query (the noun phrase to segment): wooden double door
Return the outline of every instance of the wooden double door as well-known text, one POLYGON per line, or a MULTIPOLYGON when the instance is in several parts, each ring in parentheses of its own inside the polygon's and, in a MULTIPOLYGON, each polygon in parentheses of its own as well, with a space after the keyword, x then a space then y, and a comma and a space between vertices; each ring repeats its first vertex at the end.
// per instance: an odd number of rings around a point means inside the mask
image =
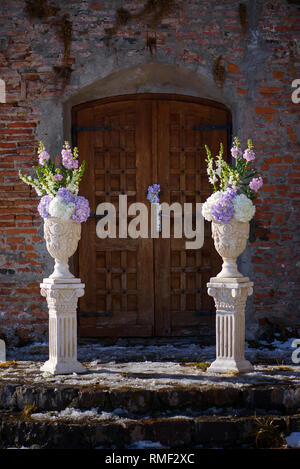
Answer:
POLYGON ((109 202, 115 205, 118 214, 119 195, 127 195, 128 206, 135 201, 150 205, 146 198, 147 186, 157 183, 161 185, 160 201, 165 202, 193 203, 194 210, 196 202, 204 202, 211 192, 206 169, 205 143, 216 154, 222 141, 226 152, 230 122, 230 113, 225 107, 217 103, 174 95, 150 95, 132 95, 97 101, 74 107, 72 116, 74 142, 79 148, 80 160, 86 160, 86 171, 80 187, 80 194, 88 198, 91 208, 91 217, 82 226, 82 236, 75 261, 76 273, 85 284, 85 294, 79 304, 79 335, 88 337, 105 336, 171 336, 206 335, 213 331, 215 321, 213 299, 207 295, 206 282, 220 270, 221 260, 213 247, 209 223, 205 223, 204 246, 200 249, 186 249, 186 238, 174 238, 172 231, 170 238, 151 238, 150 229, 148 238, 119 238, 117 221, 117 238, 99 239, 96 234, 96 226, 98 219, 95 215, 98 203, 109 202))

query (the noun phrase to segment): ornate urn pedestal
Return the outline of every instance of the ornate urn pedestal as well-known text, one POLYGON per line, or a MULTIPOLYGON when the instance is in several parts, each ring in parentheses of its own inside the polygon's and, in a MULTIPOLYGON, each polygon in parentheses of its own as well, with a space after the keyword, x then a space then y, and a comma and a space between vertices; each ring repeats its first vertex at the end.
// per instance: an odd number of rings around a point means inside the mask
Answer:
POLYGON ((49 311, 49 360, 41 367, 41 371, 57 374, 82 373, 86 371, 83 365, 77 361, 77 319, 76 315, 78 298, 84 295, 84 285, 80 279, 74 277, 69 271, 68 260, 76 251, 81 232, 81 225, 71 220, 63 220, 52 217, 45 219, 44 228, 44 235, 49 253, 55 260, 55 265, 54 272, 40 284, 42 296, 46 297, 49 311))
POLYGON ((247 297, 253 293, 253 284, 248 277, 244 277, 237 269, 236 259, 242 253, 245 248, 249 234, 249 222, 240 222, 233 220, 225 224, 214 221, 212 223, 212 234, 216 250, 221 256, 223 260, 222 271, 207 284, 208 290, 208 294, 214 298, 216 309, 216 359, 206 371, 221 373, 231 372, 245 372, 252 371, 253 367, 251 363, 245 359, 244 353, 245 331, 245 309, 247 297))

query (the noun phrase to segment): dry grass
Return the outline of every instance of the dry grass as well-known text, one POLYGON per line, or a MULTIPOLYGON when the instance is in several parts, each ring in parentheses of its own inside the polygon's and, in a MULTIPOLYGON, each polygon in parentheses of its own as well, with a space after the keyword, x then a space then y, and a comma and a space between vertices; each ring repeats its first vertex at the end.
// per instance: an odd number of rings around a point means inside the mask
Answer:
POLYGON ((281 447, 285 445, 285 440, 283 435, 280 431, 278 425, 276 425, 274 419, 271 417, 255 417, 256 430, 255 431, 255 443, 257 448, 264 448, 264 449, 281 447))
POLYGON ((179 364, 182 366, 187 366, 194 367, 201 370, 205 372, 207 369, 211 364, 210 362, 195 362, 187 363, 183 362, 179 364))
POLYGON ((17 366, 17 362, 15 361, 6 361, 2 363, 0 363, 0 369, 14 368, 18 367, 17 366))
POLYGON ((29 404, 25 406, 22 411, 22 415, 24 419, 29 419, 31 418, 31 414, 37 411, 38 410, 36 405, 34 404, 29 404))
POLYGON ((282 371, 294 371, 292 367, 287 366, 283 365, 280 365, 276 367, 277 370, 282 371))

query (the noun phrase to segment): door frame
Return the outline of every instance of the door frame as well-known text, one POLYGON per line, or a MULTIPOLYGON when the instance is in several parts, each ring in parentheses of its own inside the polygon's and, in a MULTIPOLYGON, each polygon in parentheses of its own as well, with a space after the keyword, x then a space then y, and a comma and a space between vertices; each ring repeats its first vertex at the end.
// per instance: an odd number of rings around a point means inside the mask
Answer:
MULTIPOLYGON (((227 133, 228 155, 230 154, 229 149, 231 145, 232 135, 232 115, 230 109, 222 103, 207 99, 193 96, 170 93, 140 93, 136 94, 129 94, 103 98, 79 104, 73 107, 71 112, 72 120, 72 129, 71 133, 72 137, 72 147, 76 146, 77 142, 77 136, 76 136, 78 129, 76 119, 77 112, 91 106, 95 106, 112 103, 120 103, 124 101, 133 101, 146 100, 153 101, 152 112, 152 139, 153 143, 152 152, 152 165, 156 172, 153 175, 153 180, 157 180, 157 164, 158 160, 157 141, 158 132, 157 131, 157 108, 154 103, 158 100, 175 101, 180 102, 200 104, 212 108, 220 109, 226 111, 227 117, 227 133)), ((78 249, 72 259, 75 276, 79 277, 79 253, 78 249)), ((153 332, 156 337, 157 331, 156 325, 154 322, 153 332)), ((154 307, 156 310, 156 305, 154 301, 154 307)))

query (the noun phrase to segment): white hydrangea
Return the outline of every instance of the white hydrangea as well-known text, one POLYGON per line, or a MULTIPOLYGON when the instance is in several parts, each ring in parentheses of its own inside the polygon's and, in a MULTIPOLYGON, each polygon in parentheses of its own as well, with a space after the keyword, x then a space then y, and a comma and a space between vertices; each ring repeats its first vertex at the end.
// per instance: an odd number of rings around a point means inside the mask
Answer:
POLYGON ((220 191, 216 191, 218 192, 214 192, 210 197, 209 196, 203 205, 202 206, 202 214, 204 218, 208 221, 212 221, 212 217, 211 210, 212 205, 213 205, 218 202, 222 195, 222 192, 220 191))
POLYGON ((234 217, 237 221, 246 222, 250 221, 254 215, 255 211, 255 207, 251 200, 247 198, 245 194, 239 194, 233 199, 234 211, 234 217))
POLYGON ((75 204, 71 202, 67 203, 66 204, 60 196, 55 196, 52 200, 49 205, 49 212, 50 216, 59 218, 65 220, 70 219, 73 213, 75 208, 75 204))

